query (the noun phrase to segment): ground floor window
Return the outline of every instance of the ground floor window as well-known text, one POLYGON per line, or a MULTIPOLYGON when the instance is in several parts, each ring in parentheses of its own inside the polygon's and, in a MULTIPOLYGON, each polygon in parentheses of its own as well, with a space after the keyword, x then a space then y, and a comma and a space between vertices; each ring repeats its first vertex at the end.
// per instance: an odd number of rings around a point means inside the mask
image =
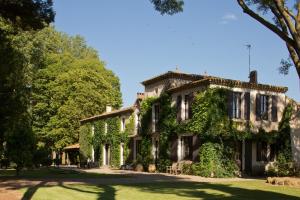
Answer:
POLYGON ((142 142, 141 140, 136 140, 136 156, 139 156, 137 155, 141 156, 142 142))
POLYGON ((266 162, 270 161, 274 161, 276 153, 276 145, 274 144, 269 144, 266 142, 257 142, 257 148, 256 146, 257 154, 256 161, 262 161, 266 162))
POLYGON ((182 148, 181 146, 182 152, 182 159, 185 160, 192 160, 193 158, 193 136, 184 136, 182 137, 181 138, 181 142, 182 148))

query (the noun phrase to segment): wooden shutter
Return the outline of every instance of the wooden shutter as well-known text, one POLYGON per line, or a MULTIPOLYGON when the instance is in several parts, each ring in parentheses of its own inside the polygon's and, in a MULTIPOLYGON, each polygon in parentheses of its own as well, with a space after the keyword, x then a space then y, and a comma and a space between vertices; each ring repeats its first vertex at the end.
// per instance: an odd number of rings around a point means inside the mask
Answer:
POLYGON ((261 120, 261 111, 260 98, 260 94, 257 94, 256 97, 256 119, 257 121, 261 120))
POLYGON ((173 136, 171 139, 171 148, 170 157, 173 162, 177 162, 178 158, 177 153, 178 142, 178 138, 177 136, 173 136))
POLYGON ((181 122, 181 109, 182 111, 181 107, 182 101, 182 96, 180 95, 178 96, 177 97, 176 107, 177 109, 177 121, 180 122, 181 122))
POLYGON ((250 102, 251 104, 250 97, 250 93, 248 92, 247 91, 244 95, 244 119, 246 120, 250 120, 250 102))
POLYGON ((228 106, 228 115, 231 120, 233 116, 232 110, 233 112, 233 93, 234 92, 230 91, 228 93, 228 104, 227 102, 228 106))
POLYGON ((272 96, 272 106, 271 110, 272 116, 272 120, 273 122, 277 122, 278 121, 277 108, 278 99, 277 96, 272 96))

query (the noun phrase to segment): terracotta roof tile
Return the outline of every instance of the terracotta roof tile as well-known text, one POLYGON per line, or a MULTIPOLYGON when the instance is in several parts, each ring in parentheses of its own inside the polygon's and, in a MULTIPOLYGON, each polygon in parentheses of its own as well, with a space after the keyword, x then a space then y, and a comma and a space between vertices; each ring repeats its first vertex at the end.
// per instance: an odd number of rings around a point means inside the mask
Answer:
POLYGON ((97 115, 87 118, 80 120, 80 121, 82 124, 87 122, 99 119, 103 119, 116 116, 121 114, 126 113, 133 112, 135 108, 135 106, 130 106, 132 107, 123 108, 118 110, 114 110, 110 112, 106 112, 99 115, 97 115))

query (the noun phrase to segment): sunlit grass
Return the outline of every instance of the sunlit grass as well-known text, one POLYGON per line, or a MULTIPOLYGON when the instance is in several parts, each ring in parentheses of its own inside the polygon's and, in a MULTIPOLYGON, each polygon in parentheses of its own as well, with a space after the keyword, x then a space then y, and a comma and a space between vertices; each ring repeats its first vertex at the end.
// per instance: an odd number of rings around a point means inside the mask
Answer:
MULTIPOLYGON (((266 200, 300 200, 300 190, 295 188, 280 186, 274 186, 264 183, 264 181, 245 181, 243 182, 217 183, 210 184, 206 183, 182 182, 172 182, 150 183, 139 184, 117 185, 103 185, 97 186, 86 184, 64 184, 53 186, 41 186, 35 191, 32 197, 33 200, 47 200, 62 199, 67 200, 71 199, 92 200, 102 199, 107 200, 113 199, 118 200, 197 200, 224 199, 247 200, 257 200, 261 199, 266 200)), ((26 194, 25 190, 22 191, 26 194)))

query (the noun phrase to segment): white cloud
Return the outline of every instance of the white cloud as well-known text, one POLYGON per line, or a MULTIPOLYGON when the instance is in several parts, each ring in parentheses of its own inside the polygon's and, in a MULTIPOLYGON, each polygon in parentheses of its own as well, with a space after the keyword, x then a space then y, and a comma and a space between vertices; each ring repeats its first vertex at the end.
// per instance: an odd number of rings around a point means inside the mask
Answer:
POLYGON ((224 24, 223 25, 227 24, 231 21, 236 21, 238 19, 235 14, 231 13, 228 13, 224 15, 221 19, 221 20, 220 24, 224 24))
POLYGON ((222 20, 228 21, 232 20, 233 21, 237 20, 237 18, 235 14, 231 13, 229 13, 225 14, 222 18, 222 20))

